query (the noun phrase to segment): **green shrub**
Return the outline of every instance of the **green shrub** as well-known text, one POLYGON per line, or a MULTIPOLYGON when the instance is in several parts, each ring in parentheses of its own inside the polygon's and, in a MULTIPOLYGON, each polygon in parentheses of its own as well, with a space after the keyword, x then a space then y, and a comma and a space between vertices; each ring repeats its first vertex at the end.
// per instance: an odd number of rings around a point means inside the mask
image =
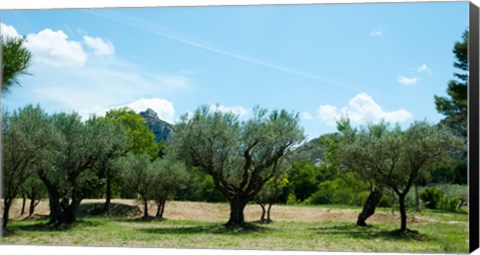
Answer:
POLYGON ((438 206, 439 210, 440 209, 455 211, 460 201, 459 197, 453 196, 444 195, 440 200, 438 206))
POLYGON ((306 201, 306 203, 313 204, 334 204, 357 205, 361 205, 360 200, 358 194, 367 189, 367 186, 362 182, 358 180, 353 173, 346 173, 333 180, 324 181, 318 185, 317 191, 310 196, 306 201))
POLYGON ((286 204, 289 205, 294 205, 298 204, 299 201, 297 199, 295 195, 295 193, 291 192, 293 193, 289 193, 287 199, 286 204))
POLYGON ((437 188, 433 187, 428 187, 430 188, 426 188, 420 193, 420 197, 427 208, 434 209, 435 209, 439 208, 439 204, 441 200, 444 196, 445 192, 437 188))

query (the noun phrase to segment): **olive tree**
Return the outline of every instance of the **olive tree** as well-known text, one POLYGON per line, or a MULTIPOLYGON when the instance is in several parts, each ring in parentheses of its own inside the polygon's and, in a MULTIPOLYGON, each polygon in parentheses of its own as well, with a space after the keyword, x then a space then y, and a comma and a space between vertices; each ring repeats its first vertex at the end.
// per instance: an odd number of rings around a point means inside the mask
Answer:
POLYGON ((101 121, 113 123, 118 128, 124 129, 122 130, 117 130, 118 135, 114 137, 113 145, 108 153, 100 161, 98 165, 99 174, 105 181, 105 202, 103 210, 108 212, 112 196, 112 186, 115 181, 117 176, 119 176, 123 168, 113 162, 117 158, 123 156, 127 153, 139 154, 146 153, 152 156, 157 155, 160 146, 155 141, 155 136, 144 123, 143 117, 127 107, 109 110, 101 121))
MULTIPOLYGON (((29 204, 29 211, 28 216, 31 217, 34 213, 36 206, 40 203, 42 199, 46 198, 47 193, 46 190, 45 186, 40 179, 36 176, 31 176, 22 186, 22 193, 25 199, 28 199, 30 203, 29 204)), ((22 215, 25 207, 25 201, 22 205, 22 215)))
POLYGON ((407 231, 407 220, 405 198, 417 178, 427 169, 430 164, 443 160, 453 151, 459 149, 462 145, 461 139, 454 136, 451 131, 433 126, 423 121, 421 122, 414 122, 407 130, 402 131, 398 125, 393 128, 389 128, 388 124, 383 123, 377 124, 370 124, 367 128, 363 128, 354 134, 348 139, 348 143, 343 143, 342 155, 344 157, 344 163, 357 172, 366 179, 370 178, 376 185, 389 188, 397 195, 401 219, 400 231, 407 231))
POLYGON ((276 110, 269 113, 266 109, 255 108, 251 119, 244 121, 239 121, 238 116, 230 112, 211 111, 206 105, 197 109, 191 117, 184 115, 176 126, 175 132, 171 139, 170 153, 181 159, 191 166, 207 174, 211 175, 216 189, 220 191, 230 204, 230 218, 225 226, 243 226, 245 223, 243 211, 248 202, 252 201, 262 189, 265 183, 273 177, 279 169, 279 162, 289 150, 304 139, 303 131, 299 124, 298 114, 290 113, 285 110, 276 110))
POLYGON ((396 165, 397 161, 392 159, 399 148, 400 130, 398 126, 388 131, 388 123, 382 122, 375 124, 371 124, 367 127, 363 127, 359 130, 352 128, 348 119, 342 119, 336 123, 341 136, 339 138, 341 146, 337 146, 337 154, 340 159, 340 164, 356 174, 356 176, 370 184, 370 193, 360 214, 358 215, 356 224, 359 226, 367 226, 366 220, 375 213, 375 210, 383 195, 384 185, 379 179, 378 173, 387 171, 396 165))
POLYGON ((109 146, 107 151, 100 157, 95 166, 99 179, 98 186, 102 186, 105 185, 105 202, 103 208, 100 209, 100 212, 109 212, 111 202, 112 194, 112 181, 119 173, 123 168, 117 164, 116 164, 115 160, 124 155, 126 151, 128 137, 125 129, 123 125, 115 122, 106 118, 98 118, 97 121, 102 122, 106 125, 110 125, 112 134, 110 142, 111 142, 111 146, 109 146))
POLYGON ((171 159, 166 158, 164 159, 158 159, 153 162, 150 167, 155 171, 155 175, 153 181, 153 187, 150 192, 151 192, 151 196, 155 201, 157 205, 157 211, 155 217, 158 219, 162 219, 167 199, 168 199, 175 195, 176 191, 184 187, 189 178, 187 170, 183 162, 175 161, 171 159))
POLYGON ((116 163, 119 167, 120 165, 124 168, 121 172, 122 177, 125 183, 128 187, 139 195, 143 203, 144 207, 143 211, 144 211, 143 219, 148 219, 148 202, 151 198, 151 191, 154 187, 154 183, 155 175, 156 168, 151 168, 151 160, 149 155, 145 153, 134 155, 136 154, 129 153, 129 154, 117 160, 116 163))
POLYGON ((402 142, 401 159, 399 163, 398 171, 394 171, 390 178, 384 180, 385 185, 389 186, 397 195, 399 199, 400 212, 401 216, 401 226, 400 230, 404 231, 407 230, 407 217, 405 209, 405 197, 416 180, 428 166, 449 157, 451 152, 460 150, 463 146, 463 140, 457 137, 449 130, 431 125, 425 122, 415 122, 404 132, 402 142))
POLYGON ((59 145, 61 141, 46 113, 38 106, 29 105, 11 113, 4 113, 2 117, 2 132, 3 148, 2 152, 3 170, 3 181, 2 185, 3 191, 3 215, 2 226, 5 230, 9 219, 9 212, 11 204, 17 195, 25 181, 34 174, 33 170, 35 166, 47 164, 51 154, 59 145))
POLYGON ((39 177, 45 185, 49 194, 50 217, 49 224, 57 225, 62 224, 68 224, 76 221, 76 212, 83 198, 93 189, 92 185, 96 176, 92 170, 97 161, 103 157, 111 148, 116 135, 114 125, 110 123, 106 122, 97 121, 95 117, 83 122, 77 113, 59 113, 52 116, 53 123, 58 131, 63 137, 63 141, 57 153, 50 158, 50 164, 40 165, 36 167, 36 171, 39 177))
POLYGON ((277 202, 278 197, 281 193, 289 184, 286 171, 278 175, 273 177, 268 181, 265 184, 262 190, 260 191, 255 199, 257 203, 262 209, 262 213, 260 218, 260 222, 265 223, 271 223, 271 209, 274 203, 277 202))

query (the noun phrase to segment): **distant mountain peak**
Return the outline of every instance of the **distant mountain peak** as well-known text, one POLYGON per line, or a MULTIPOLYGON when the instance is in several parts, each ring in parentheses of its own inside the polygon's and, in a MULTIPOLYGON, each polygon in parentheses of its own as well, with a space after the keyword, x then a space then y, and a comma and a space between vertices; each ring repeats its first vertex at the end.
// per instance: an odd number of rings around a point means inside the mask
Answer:
POLYGON ((158 118, 158 115, 153 109, 149 108, 145 111, 140 113, 140 115, 150 116, 153 117, 158 118))
POLYGON ((173 133, 173 126, 165 121, 160 119, 158 116, 157 112, 149 108, 145 111, 138 113, 144 118, 144 122, 151 131, 155 134, 155 138, 156 142, 159 142, 168 140, 173 133))

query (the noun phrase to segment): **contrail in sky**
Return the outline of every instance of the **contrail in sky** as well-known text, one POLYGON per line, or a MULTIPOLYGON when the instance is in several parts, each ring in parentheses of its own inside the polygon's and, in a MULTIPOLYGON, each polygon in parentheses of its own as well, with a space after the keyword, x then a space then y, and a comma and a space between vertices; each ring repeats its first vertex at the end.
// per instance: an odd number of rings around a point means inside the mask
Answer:
POLYGON ((126 24, 157 35, 176 41, 199 48, 212 52, 259 65, 292 74, 300 76, 321 82, 350 89, 358 92, 358 89, 348 85, 335 81, 314 75, 288 68, 251 58, 227 51, 190 39, 185 38, 181 36, 166 32, 167 29, 155 23, 151 22, 118 12, 115 12, 116 16, 103 14, 91 11, 86 11, 92 14, 98 16, 121 23, 126 24))

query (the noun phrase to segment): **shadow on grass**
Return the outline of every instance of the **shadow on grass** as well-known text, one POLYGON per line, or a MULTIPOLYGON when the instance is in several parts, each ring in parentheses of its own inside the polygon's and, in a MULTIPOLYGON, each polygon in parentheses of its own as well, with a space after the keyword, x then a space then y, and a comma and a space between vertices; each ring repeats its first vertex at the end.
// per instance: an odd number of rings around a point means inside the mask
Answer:
POLYGON ((334 235, 347 236, 352 238, 361 239, 380 239, 388 241, 399 241, 403 240, 414 241, 429 241, 433 240, 433 238, 425 234, 420 233, 414 230, 401 231, 397 229, 398 230, 384 230, 374 226, 362 227, 357 226, 353 224, 341 225, 323 227, 311 228, 308 230, 314 230, 317 234, 326 235, 334 235))
POLYGON ((81 220, 77 220, 76 222, 68 224, 64 224, 56 226, 49 225, 46 220, 35 220, 35 223, 26 225, 22 225, 10 224, 4 234, 6 237, 15 234, 20 231, 29 232, 62 232, 70 230, 76 228, 81 228, 101 225, 101 223, 81 220))
POLYGON ((139 231, 151 234, 200 234, 198 233, 207 234, 220 234, 224 235, 233 234, 231 235, 246 234, 264 232, 268 231, 268 228, 252 223, 246 223, 244 226, 228 227, 224 225, 217 224, 213 225, 193 226, 177 226, 177 227, 169 225, 169 226, 149 228, 143 228, 139 229, 139 231))
POLYGON ((167 218, 158 218, 150 215, 146 217, 146 218, 142 216, 140 217, 131 217, 125 218, 127 217, 117 218, 108 219, 110 220, 118 222, 135 223, 140 223, 159 222, 165 222, 170 220, 167 218))

